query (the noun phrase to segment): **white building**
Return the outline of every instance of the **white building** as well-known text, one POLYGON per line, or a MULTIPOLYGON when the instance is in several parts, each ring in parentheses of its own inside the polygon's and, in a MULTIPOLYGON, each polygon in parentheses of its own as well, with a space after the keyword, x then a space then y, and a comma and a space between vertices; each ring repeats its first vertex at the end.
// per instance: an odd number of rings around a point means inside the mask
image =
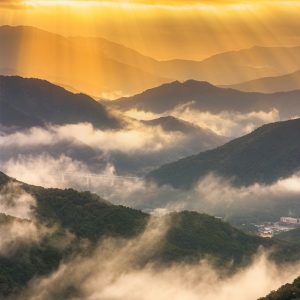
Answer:
POLYGON ((284 225, 300 225, 300 220, 299 218, 285 217, 281 217, 280 219, 280 223, 284 225))

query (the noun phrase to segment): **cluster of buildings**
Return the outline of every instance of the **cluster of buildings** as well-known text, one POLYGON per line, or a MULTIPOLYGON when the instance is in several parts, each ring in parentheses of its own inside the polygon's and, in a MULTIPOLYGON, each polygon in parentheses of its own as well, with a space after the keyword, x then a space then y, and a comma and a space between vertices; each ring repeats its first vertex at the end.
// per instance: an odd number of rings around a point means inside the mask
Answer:
POLYGON ((300 218, 285 217, 281 217, 280 220, 280 224, 287 226, 297 226, 295 227, 299 226, 300 228, 300 218))
POLYGON ((299 227, 300 229, 300 218, 285 217, 281 217, 279 221, 274 223, 270 223, 270 222, 262 224, 263 225, 256 225, 257 229, 258 235, 262 237, 270 238, 277 234, 295 229, 299 227))

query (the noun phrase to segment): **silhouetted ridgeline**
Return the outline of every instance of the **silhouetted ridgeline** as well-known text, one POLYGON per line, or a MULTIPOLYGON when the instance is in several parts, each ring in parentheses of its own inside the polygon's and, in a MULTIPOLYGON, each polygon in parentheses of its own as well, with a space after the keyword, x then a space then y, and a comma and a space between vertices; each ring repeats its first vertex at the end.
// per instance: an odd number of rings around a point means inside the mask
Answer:
POLYGON ((19 77, 0 76, 0 125, 8 127, 12 126, 26 128, 34 126, 41 126, 47 124, 68 124, 73 123, 88 122, 99 128, 105 129, 112 128, 117 128, 121 126, 120 121, 110 114, 105 107, 86 95, 72 93, 62 88, 43 80, 35 79, 27 79, 19 77))
POLYGON ((162 113, 170 111, 179 106, 187 105, 191 108, 200 110, 202 112, 209 112, 215 114, 219 114, 225 111, 230 112, 248 113, 262 111, 268 112, 274 109, 277 109, 281 118, 291 118, 300 113, 300 91, 281 92, 272 94, 254 93, 244 92, 228 88, 223 88, 217 87, 207 82, 191 80, 183 82, 176 81, 159 86, 145 91, 137 95, 130 97, 125 97, 109 103, 112 106, 125 111, 133 109, 156 113, 162 113))
POLYGON ((201 179, 211 173, 228 178, 232 178, 235 185, 250 185, 256 183, 263 183, 270 184, 281 178, 285 178, 293 174, 300 169, 300 141, 299 137, 300 127, 300 119, 282 122, 265 125, 247 135, 232 141, 218 148, 185 158, 173 163, 167 164, 148 174, 148 179, 153 180, 160 184, 169 184, 175 187, 182 188, 190 188, 201 179))

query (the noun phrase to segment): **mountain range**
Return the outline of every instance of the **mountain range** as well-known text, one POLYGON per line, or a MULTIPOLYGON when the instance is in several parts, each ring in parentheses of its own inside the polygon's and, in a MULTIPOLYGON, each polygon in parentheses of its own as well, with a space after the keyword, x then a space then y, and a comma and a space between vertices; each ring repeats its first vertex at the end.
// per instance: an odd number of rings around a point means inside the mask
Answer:
MULTIPOLYGON (((173 117, 166 117, 143 122, 131 119, 113 111, 90 97, 83 94, 75 94, 43 80, 8 76, 0 76, 0 132, 7 135, 18 132, 30 135, 30 131, 24 132, 33 127, 43 129, 46 136, 54 134, 53 126, 77 125, 77 130, 82 130, 82 127, 92 124, 93 128, 88 129, 89 133, 104 140, 103 144, 95 144, 91 139, 74 136, 71 131, 70 137, 67 133, 63 138, 57 133, 51 143, 38 143, 29 147, 23 145, 19 147, 15 145, 11 147, 4 142, 0 144, 1 154, 1 162, 4 163, 21 155, 36 156, 46 153, 54 157, 65 155, 88 166, 95 172, 104 169, 107 163, 112 163, 120 173, 143 174, 159 166, 162 162, 165 163, 224 144, 227 139, 208 130, 173 117), (134 155, 125 152, 121 149, 107 150, 106 139, 109 144, 110 135, 116 135, 121 131, 137 135, 142 135, 144 130, 148 130, 154 139, 154 132, 160 129, 161 136, 166 136, 170 139, 180 136, 182 143, 175 144, 154 153, 140 151, 134 155)), ((153 148, 157 146, 153 144, 153 148)))
MULTIPOLYGON (((300 214, 299 200, 296 193, 290 190, 293 186, 293 182, 297 182, 297 175, 300 169, 300 146, 299 142, 300 119, 282 122, 265 125, 247 135, 229 142, 223 146, 164 165, 148 174, 145 178, 150 182, 154 182, 162 186, 172 186, 180 192, 184 191, 188 195, 182 203, 186 207, 192 210, 204 211, 224 218, 232 224, 248 232, 252 230, 248 225, 266 222, 276 222, 283 216, 289 216, 297 218, 300 214)), ((161 199, 161 205, 171 206, 176 204, 176 200, 169 199, 165 201, 161 199)))
POLYGON ((228 139, 228 138, 215 134, 214 132, 208 129, 204 129, 194 124, 180 119, 172 116, 167 116, 163 117, 160 117, 156 119, 148 120, 141 121, 141 123, 147 125, 145 126, 157 127, 157 126, 161 127, 164 131, 169 132, 175 132, 173 133, 179 132, 186 135, 193 135, 195 140, 194 139, 195 146, 198 141, 202 141, 202 146, 204 149, 206 144, 209 149, 213 145, 219 145, 224 144, 228 139))
POLYGON ((45 81, 36 79, 27 79, 19 77, 0 76, 0 122, 2 126, 7 127, 28 128, 34 126, 43 126, 47 124, 71 124, 83 122, 88 122, 99 128, 106 129, 121 128, 120 120, 109 113, 105 107, 90 97, 83 94, 74 94, 62 88, 45 81))
MULTIPOLYGON (((227 140, 223 137, 217 135, 208 130, 170 116, 163 117, 147 121, 134 121, 137 127, 142 126, 142 131, 138 134, 144 134, 144 130, 156 130, 159 126, 168 138, 179 135, 183 135, 184 139, 165 149, 155 152, 148 151, 124 152, 120 149, 107 150, 105 144, 99 143, 95 145, 73 135, 61 137, 55 134, 55 129, 49 129, 47 124, 64 125, 69 123, 86 122, 90 123, 101 130, 101 136, 105 135, 106 128, 109 135, 120 130, 130 130, 131 123, 121 115, 112 114, 111 110, 87 96, 80 94, 74 94, 47 82, 35 79, 25 79, 18 77, 4 77, 0 77, 1 100, 3 119, 8 116, 9 108, 13 107, 13 112, 21 113, 26 116, 30 123, 19 124, 19 114, 9 118, 9 123, 3 123, 2 126, 14 126, 21 130, 34 126, 40 126, 46 130, 42 134, 51 136, 51 142, 33 144, 29 147, 23 142, 18 146, 17 136, 10 136, 10 141, 3 137, 1 147, 1 162, 4 166, 6 162, 16 159, 20 156, 24 157, 37 158, 46 153, 53 158, 58 158, 63 155, 82 163, 95 173, 105 169, 107 163, 113 163, 119 175, 132 174, 140 176, 162 165, 161 168, 150 173, 147 178, 162 184, 170 184, 177 188, 188 189, 212 172, 229 180, 237 186, 252 185, 256 183, 271 184, 282 178, 288 177, 299 170, 298 145, 299 120, 295 120, 267 125, 250 134, 222 146, 227 140), (183 157, 187 157, 177 162, 171 163, 183 157), (207 152, 202 152, 208 149, 214 149, 207 152), (199 155, 189 156, 201 152, 199 155)), ((291 199, 283 204, 281 201, 263 201, 252 199, 253 208, 249 210, 249 203, 228 206, 226 210, 219 207, 211 207, 207 204, 205 211, 226 217, 230 221, 239 226, 247 220, 250 222, 266 220, 275 221, 281 216, 292 212, 296 217, 299 212, 296 199, 291 199)), ((188 82, 190 84, 215 90, 222 90, 206 83, 188 82)), ((31 134, 29 130, 24 137, 31 134)))
POLYGON ((297 71, 290 74, 274 77, 266 77, 230 86, 231 88, 247 92, 252 92, 271 93, 289 91, 295 90, 299 90, 300 86, 300 70, 297 71))
POLYGON ((65 37, 28 26, 1 26, 0 31, 0 39, 6 42, 0 44, 0 72, 4 75, 17 75, 25 77, 35 77, 51 81, 71 90, 83 92, 97 97, 108 98, 118 98, 118 96, 131 95, 138 93, 148 88, 176 80, 185 80, 192 79, 210 82, 217 85, 228 85, 270 76, 279 76, 300 70, 300 62, 299 57, 300 47, 285 47, 277 48, 255 47, 248 49, 223 53, 211 57, 202 61, 175 60, 159 61, 141 54, 134 50, 116 43, 100 38, 65 37))
MULTIPOLYGON (((159 273, 166 268, 183 266, 188 269, 204 261, 210 264, 225 278, 255 263, 258 252, 268 252, 270 261, 276 263, 293 263, 300 260, 300 228, 265 239, 253 234, 262 224, 270 226, 282 216, 300 217, 299 192, 294 180, 300 171, 300 47, 256 47, 217 54, 201 61, 176 60, 160 61, 144 55, 134 50, 103 38, 66 37, 28 26, 1 26, 0 32, 0 64, 0 166, 7 174, 10 166, 17 177, 24 167, 38 161, 38 175, 27 166, 28 173, 47 178, 53 174, 64 179, 69 167, 75 170, 71 175, 95 176, 96 185, 92 187, 99 195, 111 193, 112 203, 96 194, 72 189, 46 188, 25 183, 0 172, 0 299, 32 299, 31 290, 36 285, 51 282, 60 271, 70 267, 71 274, 79 270, 72 266, 90 260, 98 267, 95 254, 105 260, 105 253, 118 254, 128 245, 136 252, 136 258, 127 252, 121 259, 107 259, 105 266, 110 272, 111 265, 117 264, 122 277, 129 271, 123 265, 129 264, 135 271, 156 269, 159 273), (222 136, 192 120, 188 121, 175 113, 182 110, 213 115, 228 115, 226 121, 236 116, 240 125, 248 115, 259 115, 261 124, 269 122, 264 113, 275 112, 277 120, 288 120, 264 125, 241 137, 228 140, 245 133, 241 129, 237 135, 222 136), (140 120, 129 117, 140 111, 153 119, 140 120), (156 245, 152 233, 153 227, 163 237, 156 245), (133 203, 144 211, 113 203, 133 203), (146 238, 146 245, 141 251, 138 244, 146 238), (107 168, 112 175, 101 175, 107 168), (124 180, 116 184, 112 177, 124 180), (104 176, 110 183, 102 184, 104 176)), ((45 299, 83 299, 81 285, 67 280, 67 285, 59 283, 54 291, 48 292, 42 285, 45 299)), ((281 300, 298 299, 300 294, 300 278, 259 300, 281 300)), ((250 130, 259 126, 253 121, 250 130)), ((72 186, 72 179, 64 185, 72 186)), ((119 277, 112 273, 113 280, 119 277)))
MULTIPOLYGON (((235 226, 248 232, 252 231, 250 224, 258 224, 266 222, 277 222, 283 216, 289 216, 297 218, 300 214, 299 200, 296 190, 300 168, 300 145, 299 141, 300 119, 268 124, 261 127, 249 134, 231 141, 222 146, 166 164, 148 174, 145 179, 164 187, 171 186, 179 192, 184 192, 188 195, 181 204, 190 209, 204 212, 222 217, 235 226)), ((298 241, 299 231, 293 231, 285 235, 284 240, 291 241, 298 241)), ((162 199, 159 205, 171 206, 176 204, 176 200, 170 199, 166 200, 162 199)))
MULTIPOLYGON (((44 79, 57 83, 71 90, 79 91, 98 96, 111 95, 126 94, 168 81, 155 75, 118 61, 114 60, 105 54, 102 50, 102 44, 107 45, 108 41, 100 39, 96 41, 92 39, 90 42, 68 38, 31 27, 22 26, 16 27, 4 26, 0 28, 0 39, 6 42, 1 44, 0 49, 0 69, 4 70, 7 75, 19 75, 25 77, 32 77, 44 79), (131 80, 123 80, 127 78, 131 80)), ((127 56, 127 48, 121 48, 127 56)), ((115 44, 111 43, 109 48, 114 48, 115 44)))
POLYGON ((278 110, 281 118, 289 118, 297 116, 300 112, 300 91, 281 92, 270 94, 247 92, 240 91, 229 88, 223 88, 217 87, 207 82, 203 82, 192 80, 184 82, 177 81, 165 84, 155 88, 150 89, 131 97, 123 98, 107 103, 114 107, 122 111, 131 110, 137 110, 156 113, 170 113, 177 108, 181 106, 187 106, 190 108, 196 109, 202 112, 209 112, 214 114, 218 114, 225 111, 230 112, 248 113, 255 112, 264 111, 268 112, 274 109, 278 110))

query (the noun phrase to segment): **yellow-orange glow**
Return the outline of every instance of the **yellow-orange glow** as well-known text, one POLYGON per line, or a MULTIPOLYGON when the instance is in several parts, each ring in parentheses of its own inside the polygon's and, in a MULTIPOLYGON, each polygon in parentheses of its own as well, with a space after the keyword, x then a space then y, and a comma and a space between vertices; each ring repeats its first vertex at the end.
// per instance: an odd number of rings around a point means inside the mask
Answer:
MULTIPOLYGON (((172 70, 166 75, 157 71, 157 67, 150 59, 165 60, 176 59, 201 60, 213 55, 227 51, 238 50, 255 46, 300 46, 300 20, 297 8, 300 4, 300 0, 247 0, 242 1, 234 0, 223 1, 219 0, 108 0, 104 1, 96 0, 3 0, 0 4, 0 25, 27 25, 36 27, 72 39, 64 42, 53 37, 39 44, 39 38, 26 31, 18 41, 19 52, 16 62, 23 75, 45 78, 72 88, 98 96, 105 95, 113 98, 122 95, 130 94, 145 88, 175 79, 171 75, 179 70, 172 70), (118 43, 149 57, 145 59, 132 57, 129 53, 118 54, 117 47, 106 51, 113 53, 113 60, 122 55, 123 74, 116 74, 119 62, 113 62, 100 51, 104 44, 91 38, 100 37, 118 43), (117 86, 126 80, 127 90, 113 89, 109 85, 117 86), (43 64, 44 60, 49 63, 46 69, 43 64)), ((223 84, 213 70, 208 79, 214 84, 223 84)), ((270 71, 259 71, 265 67, 261 63, 256 66, 258 75, 270 76, 270 71)), ((291 65, 289 57, 280 63, 291 65)))

